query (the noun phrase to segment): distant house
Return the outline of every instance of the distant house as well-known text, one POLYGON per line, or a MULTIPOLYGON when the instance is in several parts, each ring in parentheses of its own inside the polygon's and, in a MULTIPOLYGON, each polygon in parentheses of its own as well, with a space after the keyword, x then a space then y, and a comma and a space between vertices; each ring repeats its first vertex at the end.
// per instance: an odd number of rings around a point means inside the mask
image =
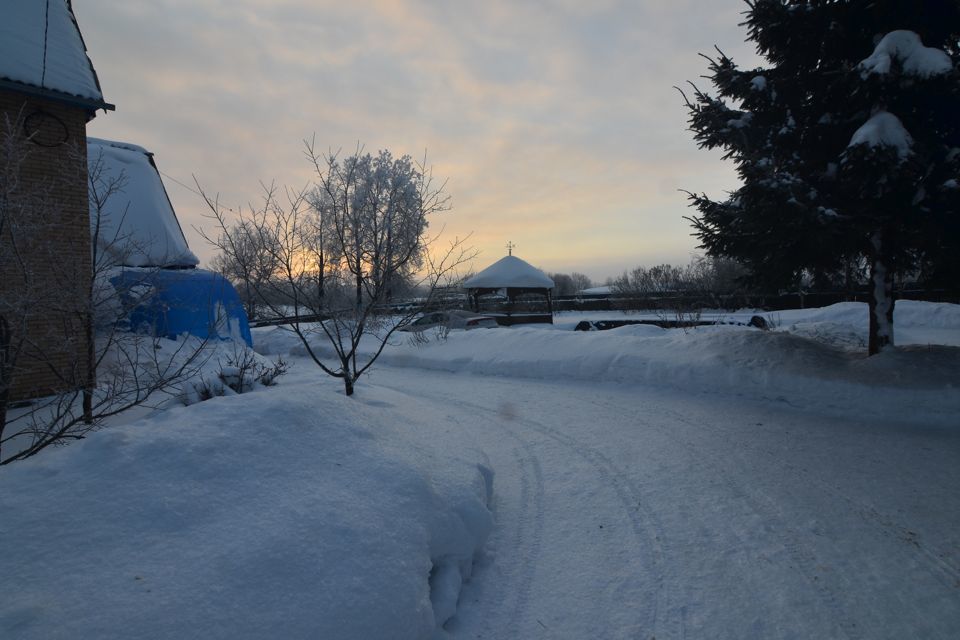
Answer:
POLYGON ((0 0, 0 190, 0 393, 17 399, 90 384, 88 363, 91 256, 89 225, 86 126, 99 109, 113 110, 104 99, 69 0, 0 0))
POLYGON ((604 285, 602 286, 597 286, 584 289, 577 292, 577 297, 587 299, 603 299, 610 298, 614 293, 612 285, 604 285))
POLYGON ((471 308, 496 317, 499 324, 506 325, 525 323, 553 323, 552 293, 554 281, 540 270, 516 256, 508 255, 465 281, 463 286, 470 298, 471 308))

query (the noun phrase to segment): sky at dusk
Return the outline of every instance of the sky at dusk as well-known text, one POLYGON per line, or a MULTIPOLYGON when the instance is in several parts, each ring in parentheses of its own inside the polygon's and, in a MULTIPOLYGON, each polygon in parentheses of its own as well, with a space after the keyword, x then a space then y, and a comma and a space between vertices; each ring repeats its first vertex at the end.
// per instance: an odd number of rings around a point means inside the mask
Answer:
POLYGON ((431 229, 450 237, 472 234, 471 243, 481 252, 474 267, 481 269, 505 254, 508 240, 517 246, 515 254, 550 272, 583 272, 600 282, 638 264, 686 263, 695 251, 683 188, 718 195, 736 185, 733 168, 721 162, 719 152, 698 151, 686 127, 686 110, 674 86, 695 79, 706 89, 706 62, 697 55, 718 45, 744 67, 759 64, 740 22, 745 5, 739 0, 591 0, 376 0, 351 2, 318 0, 74 0, 73 6, 107 101, 116 104, 116 111, 100 115, 88 126, 89 135, 139 144, 153 151, 192 249, 206 262, 213 252, 191 227, 213 228, 198 196, 170 179, 193 185, 193 177, 232 207, 258 201, 261 181, 301 187, 312 179, 303 154, 303 139, 314 137, 320 150, 389 149, 396 155, 427 156, 437 178, 446 181, 453 208, 432 220, 431 229))

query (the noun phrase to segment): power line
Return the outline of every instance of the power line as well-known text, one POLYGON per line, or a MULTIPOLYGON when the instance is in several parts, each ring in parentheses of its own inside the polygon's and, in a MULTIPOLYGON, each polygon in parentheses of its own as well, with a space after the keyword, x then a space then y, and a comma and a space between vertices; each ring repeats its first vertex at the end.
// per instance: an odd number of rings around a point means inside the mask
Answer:
MULTIPOLYGON (((158 169, 158 172, 164 177, 185 189, 196 195, 207 202, 207 198, 200 191, 181 181, 158 169)), ((234 209, 224 206, 223 208, 233 213, 237 213, 234 209)))

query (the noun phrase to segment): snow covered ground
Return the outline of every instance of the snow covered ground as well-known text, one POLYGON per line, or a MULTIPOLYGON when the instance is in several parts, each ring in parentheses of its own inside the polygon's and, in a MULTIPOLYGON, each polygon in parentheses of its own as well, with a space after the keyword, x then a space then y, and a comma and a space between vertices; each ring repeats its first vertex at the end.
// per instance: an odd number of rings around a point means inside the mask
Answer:
MULTIPOLYGON (((670 385, 693 391, 708 391, 759 399, 774 399, 802 406, 818 406, 850 414, 884 417, 910 406, 911 415, 945 425, 956 424, 960 409, 960 349, 960 305, 900 301, 895 311, 900 348, 872 358, 866 358, 866 304, 844 303, 825 308, 767 313, 778 330, 765 332, 744 325, 756 311, 703 315, 736 324, 701 327, 689 330, 667 330, 648 325, 636 325, 600 332, 572 332, 580 320, 656 317, 652 314, 604 313, 571 313, 558 316, 554 325, 531 325, 466 332, 451 332, 446 339, 433 335, 425 346, 400 337, 379 362, 396 366, 497 376, 670 385)), ((256 338, 258 352, 269 354, 306 354, 296 337, 282 327, 261 329, 256 338)), ((317 337, 315 350, 332 356, 321 335, 317 337)))
POLYGON ((554 326, 456 332, 421 347, 399 339, 351 399, 307 361, 289 334, 273 327, 256 332, 258 350, 292 355, 293 369, 277 387, 168 410, 100 432, 78 444, 1 469, 0 637, 23 638, 749 638, 954 638, 960 627, 960 307, 900 302, 897 306, 898 341, 913 344, 867 360, 861 351, 867 313, 861 304, 782 313, 775 333, 730 325, 685 331, 636 326, 604 332, 572 332, 579 317, 561 317, 554 326))
POLYGON ((378 392, 347 400, 336 382, 320 378, 306 365, 282 386, 167 410, 125 426, 108 428, 77 444, 4 468, 0 474, 0 535, 5 542, 0 557, 0 638, 426 638, 454 612, 461 579, 469 577, 473 555, 484 543, 493 523, 487 504, 493 478, 477 452, 439 450, 427 440, 444 418, 421 413, 408 397, 378 392))

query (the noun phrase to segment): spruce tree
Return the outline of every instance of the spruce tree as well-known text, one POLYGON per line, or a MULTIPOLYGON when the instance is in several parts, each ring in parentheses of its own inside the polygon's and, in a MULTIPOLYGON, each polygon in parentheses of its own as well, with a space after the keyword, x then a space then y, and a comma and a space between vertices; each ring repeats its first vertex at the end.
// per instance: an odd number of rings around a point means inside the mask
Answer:
POLYGON ((691 219, 702 247, 711 255, 732 257, 747 265, 754 283, 778 288, 796 282, 802 273, 840 273, 853 262, 864 261, 869 268, 871 356, 893 342, 893 281, 898 272, 956 286, 960 266, 960 0, 747 0, 745 27, 768 66, 742 71, 723 53, 707 58, 716 97, 696 88, 687 103, 692 131, 700 148, 720 148, 736 165, 742 185, 724 200, 689 194, 699 213, 691 219))

